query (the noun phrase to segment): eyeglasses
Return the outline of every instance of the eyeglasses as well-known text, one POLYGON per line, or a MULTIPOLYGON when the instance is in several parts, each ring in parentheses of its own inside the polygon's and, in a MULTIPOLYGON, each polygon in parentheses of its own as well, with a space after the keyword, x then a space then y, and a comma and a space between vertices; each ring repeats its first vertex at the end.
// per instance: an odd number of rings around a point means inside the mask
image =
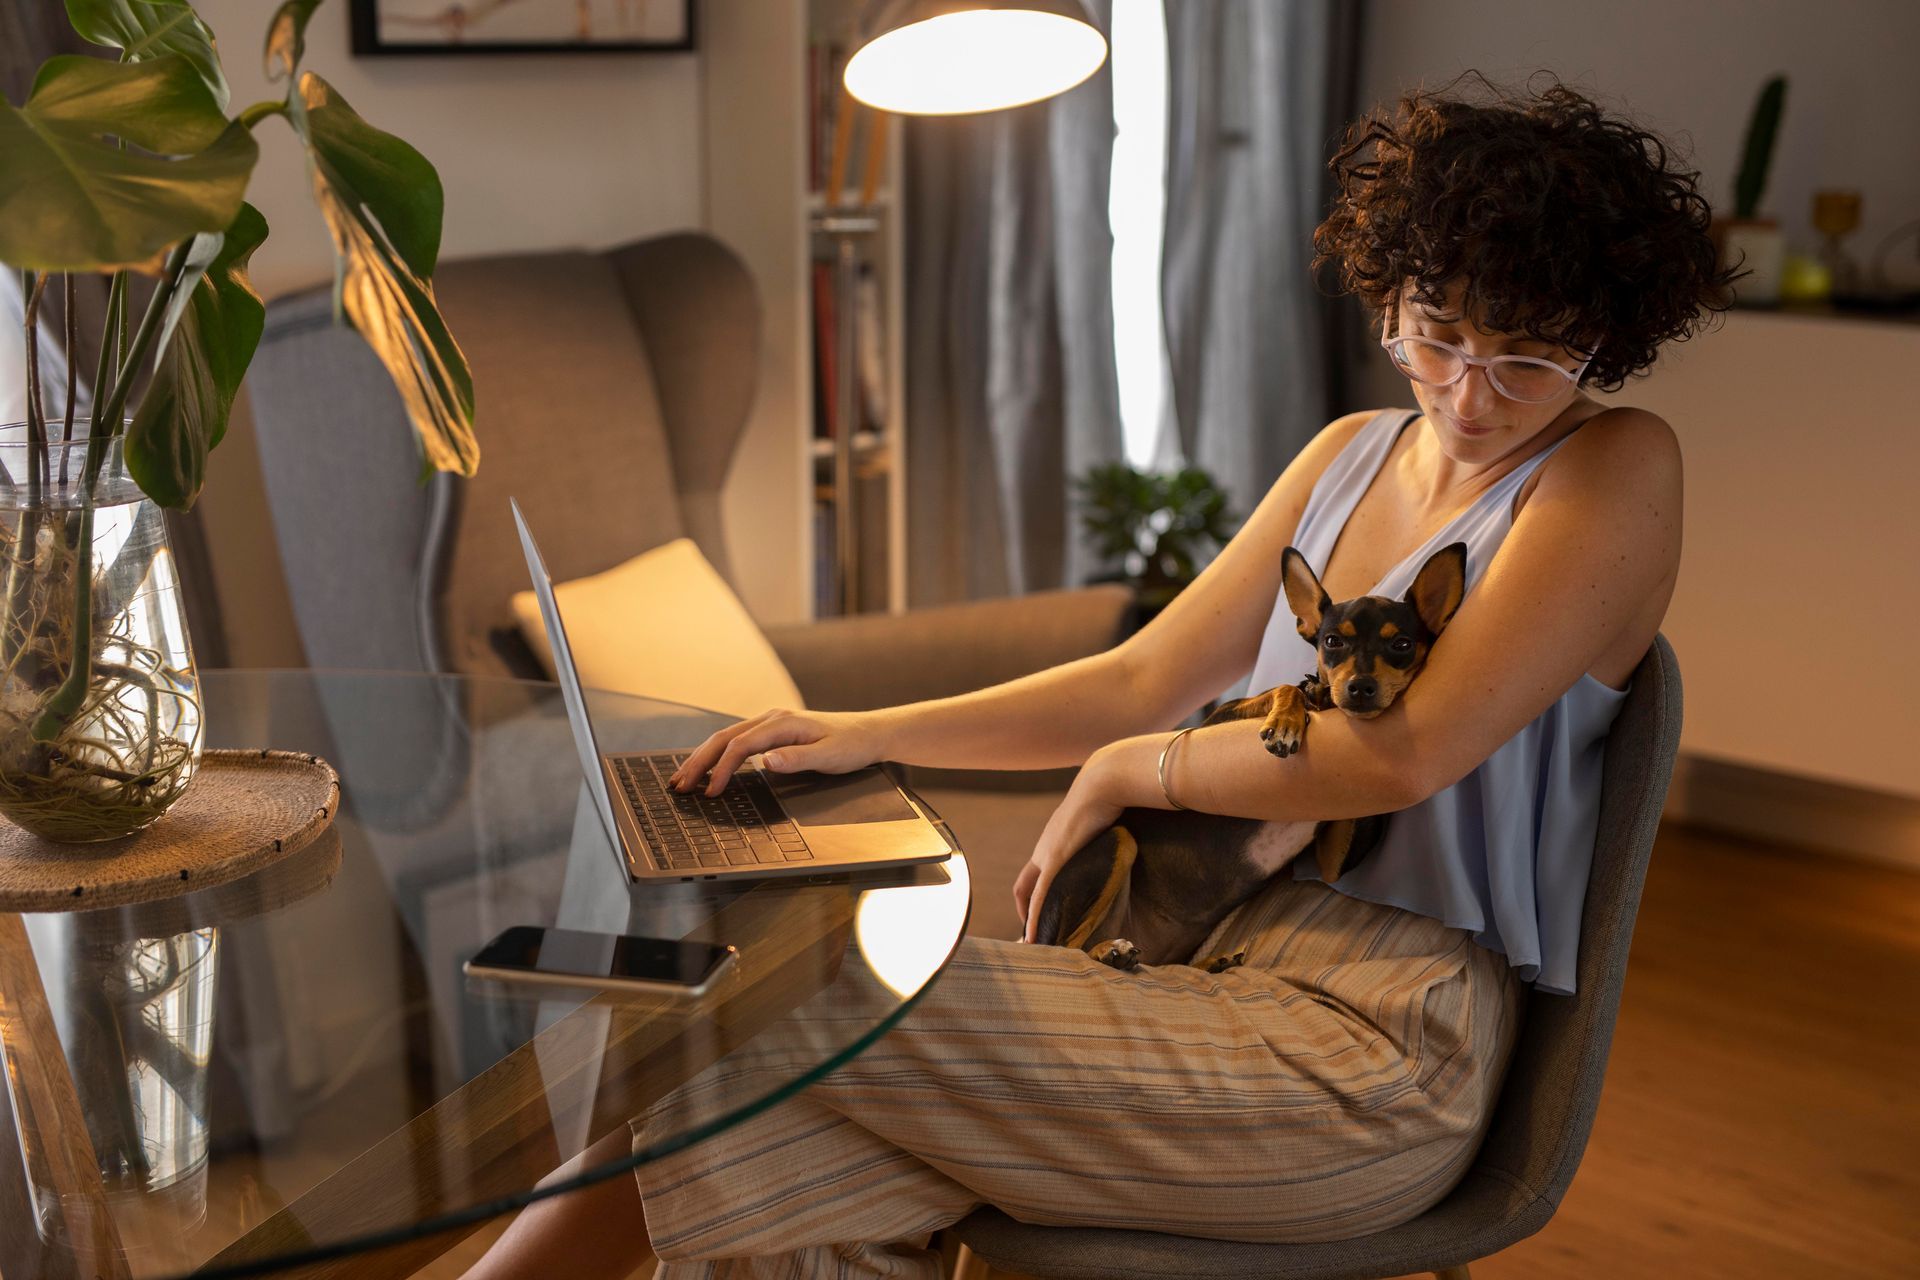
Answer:
POLYGON ((1508 354, 1487 358, 1473 356, 1450 342, 1415 336, 1385 337, 1386 323, 1384 316, 1382 344, 1399 371, 1416 381, 1435 386, 1449 386, 1461 380, 1470 364, 1483 367, 1493 388, 1508 399, 1529 403, 1549 400, 1578 381, 1594 357, 1591 353, 1576 369, 1568 370, 1546 359, 1508 354))

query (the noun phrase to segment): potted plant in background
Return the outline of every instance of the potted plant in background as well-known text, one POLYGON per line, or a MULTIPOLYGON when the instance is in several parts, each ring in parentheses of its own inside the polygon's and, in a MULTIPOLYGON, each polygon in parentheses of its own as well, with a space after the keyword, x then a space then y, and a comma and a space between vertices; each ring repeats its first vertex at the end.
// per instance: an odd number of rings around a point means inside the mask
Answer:
POLYGON ((1786 237, 1775 219, 1759 215, 1784 103, 1786 79, 1776 75, 1762 87, 1747 126, 1741 164, 1735 183, 1735 217, 1717 222, 1723 264, 1743 268, 1748 273, 1735 283, 1736 298, 1744 305, 1773 305, 1779 301, 1786 237))
POLYGON ((1081 497, 1083 526, 1101 557, 1120 560, 1120 571, 1095 578, 1092 582, 1127 581, 1136 591, 1131 630, 1146 624, 1198 575, 1203 555, 1210 560, 1235 532, 1238 522, 1227 509, 1227 496, 1205 470, 1189 467, 1170 474, 1151 474, 1119 462, 1093 467, 1074 484, 1081 497))
POLYGON ((441 232, 442 190, 435 170, 414 148, 364 122, 321 77, 300 69, 306 25, 321 0, 287 0, 272 12, 263 51, 270 79, 287 81, 287 94, 226 116, 229 92, 212 34, 187 0, 65 0, 69 22, 85 41, 121 52, 118 60, 63 54, 43 64, 23 105, 0 102, 0 260, 19 272, 26 313, 27 418, 0 430, 0 814, 49 840, 110 840, 153 823, 183 794, 201 754, 201 718, 192 653, 160 509, 193 504, 262 330, 264 306, 247 279, 248 260, 269 230, 244 195, 258 152, 254 129, 278 117, 305 149, 315 199, 336 248, 336 314, 363 335, 393 376, 416 432, 424 468, 472 474, 477 463, 470 370, 434 303, 432 281, 441 232), (97 372, 84 388, 68 358, 64 388, 42 386, 42 310, 50 293, 63 298, 64 355, 75 351, 74 275, 110 274, 97 372), (136 323, 130 303, 134 273, 152 280, 152 292, 136 323))

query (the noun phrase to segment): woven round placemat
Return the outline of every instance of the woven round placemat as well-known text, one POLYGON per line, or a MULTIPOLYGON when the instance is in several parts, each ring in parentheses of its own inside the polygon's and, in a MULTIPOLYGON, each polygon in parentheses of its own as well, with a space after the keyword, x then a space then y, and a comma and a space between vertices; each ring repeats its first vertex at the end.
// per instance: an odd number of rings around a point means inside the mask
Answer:
POLYGON ((96 844, 59 844, 0 820, 0 910, 19 912, 79 911, 162 899, 222 884, 259 870, 308 845, 330 825, 339 801, 338 777, 326 760, 304 753, 253 749, 207 751, 187 791, 157 823, 135 835, 96 844))

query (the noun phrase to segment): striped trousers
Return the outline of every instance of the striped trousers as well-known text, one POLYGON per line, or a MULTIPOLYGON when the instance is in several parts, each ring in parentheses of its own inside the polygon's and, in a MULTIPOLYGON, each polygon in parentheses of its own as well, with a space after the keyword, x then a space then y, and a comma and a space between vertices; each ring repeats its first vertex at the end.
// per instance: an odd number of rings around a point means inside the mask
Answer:
MULTIPOLYGON (((1469 1167, 1481 1143, 1517 1034, 1525 988, 1502 957, 1434 919, 1282 876, 1224 920, 1194 958, 1246 945, 1246 964, 1215 976, 1185 964, 1113 971, 1076 950, 969 937, 902 1022, 825 1078, 715 1136, 635 1170, 661 1280, 809 1280, 814 1277, 907 1277, 934 1280, 942 1274, 930 1236, 986 1201, 1024 1222, 1129 1228, 1252 1242, 1317 1241, 1358 1237, 1409 1220, 1442 1199, 1469 1167)), ((806 1033, 804 1009, 665 1098, 653 1109, 724 1106, 728 1088, 764 1092, 764 1071, 806 1033)), ((645 1141, 646 1117, 635 1121, 636 1143, 645 1141)))

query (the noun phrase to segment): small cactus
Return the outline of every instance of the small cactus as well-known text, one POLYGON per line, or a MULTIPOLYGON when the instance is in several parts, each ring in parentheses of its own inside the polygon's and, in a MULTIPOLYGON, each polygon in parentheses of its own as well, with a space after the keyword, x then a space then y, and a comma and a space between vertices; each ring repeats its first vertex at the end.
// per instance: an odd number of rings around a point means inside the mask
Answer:
POLYGON ((1736 179, 1735 210, 1737 218, 1748 219, 1756 218, 1765 186, 1784 103, 1786 81, 1784 76, 1774 76, 1763 86, 1749 121, 1745 138, 1743 160, 1736 179))

